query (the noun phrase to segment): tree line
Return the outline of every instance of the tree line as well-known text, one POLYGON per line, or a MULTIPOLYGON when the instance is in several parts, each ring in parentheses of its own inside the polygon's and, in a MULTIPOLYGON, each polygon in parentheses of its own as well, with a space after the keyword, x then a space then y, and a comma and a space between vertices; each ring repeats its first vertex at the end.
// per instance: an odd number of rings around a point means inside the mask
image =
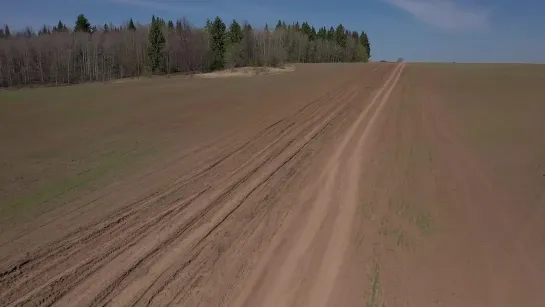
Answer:
POLYGON ((150 24, 144 25, 135 23, 132 19, 119 26, 105 23, 102 27, 92 26, 84 15, 80 13, 72 29, 61 21, 53 27, 44 26, 37 32, 28 27, 13 34, 7 24, 0 31, 0 87, 14 87, 38 85, 56 85, 98 81, 107 81, 123 78, 178 73, 191 74, 244 66, 277 66, 287 63, 352 62, 367 62, 371 55, 370 44, 366 33, 347 30, 341 23, 335 27, 317 29, 306 22, 287 24, 280 20, 272 30, 267 24, 263 29, 255 29, 247 22, 241 24, 234 20, 227 26, 220 17, 207 21, 204 27, 196 27, 185 18, 172 22, 153 16, 150 24))

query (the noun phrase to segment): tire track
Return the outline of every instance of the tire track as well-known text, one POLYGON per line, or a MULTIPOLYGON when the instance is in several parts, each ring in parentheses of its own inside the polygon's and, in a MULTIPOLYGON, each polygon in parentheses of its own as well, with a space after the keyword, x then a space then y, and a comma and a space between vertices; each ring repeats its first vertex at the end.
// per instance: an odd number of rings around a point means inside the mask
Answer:
MULTIPOLYGON (((373 97, 370 102, 352 125, 341 141, 333 155, 329 160, 314 189, 317 194, 309 211, 311 216, 307 217, 307 222, 299 232, 298 236, 291 245, 282 263, 271 263, 272 258, 276 255, 285 237, 289 237, 287 233, 279 234, 272 244, 267 255, 263 257, 259 266, 235 302, 235 306, 284 306, 295 305, 294 300, 299 297, 309 295, 309 301, 297 305, 320 306, 326 304, 341 263, 341 259, 345 249, 346 241, 343 237, 351 225, 349 216, 355 206, 355 198, 357 194, 357 186, 362 148, 376 119, 405 66, 399 65, 373 97), (305 292, 310 292, 303 295, 297 292, 302 284, 306 274, 297 269, 306 266, 302 263, 318 256, 309 254, 311 246, 323 238, 316 237, 329 212, 338 206, 334 201, 345 202, 350 209, 343 209, 335 223, 337 229, 330 238, 329 243, 339 248, 328 248, 325 255, 321 256, 324 262, 321 268, 316 268, 319 275, 305 292), (356 149, 347 147, 355 136, 356 131, 360 131, 361 135, 357 142, 356 149), (349 187, 343 186, 343 175, 349 172, 349 187), (341 160, 341 156, 350 156, 349 162, 341 160), (275 269, 270 274, 266 274, 272 265, 275 269), (368 124, 363 121, 371 115, 368 124), (264 279, 269 279, 266 287, 264 283, 264 279)), ((289 223, 297 224, 301 217, 294 215, 289 223)))

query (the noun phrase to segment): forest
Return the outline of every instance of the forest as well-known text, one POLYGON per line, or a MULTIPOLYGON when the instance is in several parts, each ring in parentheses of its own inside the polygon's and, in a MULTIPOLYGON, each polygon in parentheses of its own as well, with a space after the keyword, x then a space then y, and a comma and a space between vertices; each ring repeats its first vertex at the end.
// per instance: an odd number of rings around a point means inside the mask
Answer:
POLYGON ((104 81, 154 75, 168 75, 176 73, 191 74, 245 66, 279 66, 288 63, 367 62, 372 54, 367 33, 348 30, 342 25, 316 28, 305 22, 286 23, 279 20, 275 27, 253 28, 248 22, 240 23, 233 19, 228 25, 219 17, 205 22, 205 27, 197 27, 184 18, 174 21, 153 16, 150 24, 137 24, 131 19, 121 25, 106 24, 93 27, 85 15, 79 14, 72 28, 60 21, 53 27, 44 26, 37 32, 30 27, 13 33, 8 24, 0 30, 0 87, 17 87, 47 85, 61 85, 104 81))

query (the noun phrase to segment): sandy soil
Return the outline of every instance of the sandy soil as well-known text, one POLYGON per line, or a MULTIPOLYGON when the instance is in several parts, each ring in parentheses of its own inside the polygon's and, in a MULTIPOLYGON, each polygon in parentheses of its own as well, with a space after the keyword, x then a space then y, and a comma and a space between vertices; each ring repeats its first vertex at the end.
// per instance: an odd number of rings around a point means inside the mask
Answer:
MULTIPOLYGON (((0 236, 0 305, 5 306, 390 306, 540 306, 545 300, 545 238, 540 218, 529 219, 527 212, 543 216, 544 194, 535 195, 543 177, 527 180, 526 191, 493 173, 495 166, 515 160, 516 152, 503 159, 486 160, 488 152, 475 146, 466 127, 471 120, 446 93, 467 88, 476 81, 461 74, 452 80, 452 68, 387 63, 358 66, 308 66, 289 74, 245 79, 255 83, 251 90, 236 92, 241 83, 225 83, 217 96, 202 97, 198 104, 169 104, 147 108, 147 115, 170 111, 161 122, 151 126, 149 117, 128 122, 154 130, 142 143, 169 146, 148 168, 136 171, 67 202, 30 214, 33 218, 12 217, 0 236), (335 72, 338 79, 315 73, 319 70, 335 72), (153 136, 169 131, 172 133, 155 143, 153 136), (520 191, 534 192, 523 204, 520 191), (269 85, 285 85, 282 94, 269 85), (174 117, 175 110, 185 111, 186 117, 174 117), (176 139, 186 144, 175 147, 176 139)), ((167 93, 180 85, 162 85, 167 93)), ((200 93, 200 82, 189 91, 200 93)))
POLYGON ((267 75, 284 73, 288 72, 292 72, 297 68, 293 65, 282 67, 246 67, 230 69, 222 71, 199 74, 195 75, 195 76, 203 78, 214 78, 237 77, 251 77, 261 75, 267 75))

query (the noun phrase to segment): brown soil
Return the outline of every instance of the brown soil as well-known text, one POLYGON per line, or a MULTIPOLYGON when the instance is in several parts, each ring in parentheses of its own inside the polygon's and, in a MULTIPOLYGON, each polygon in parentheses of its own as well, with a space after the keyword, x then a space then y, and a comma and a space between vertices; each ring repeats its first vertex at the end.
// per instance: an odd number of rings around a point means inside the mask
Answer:
MULTIPOLYGON (((56 166, 71 161, 72 155, 59 153, 28 166, 28 151, 43 153, 59 147, 71 152, 80 146, 83 171, 104 160, 92 149, 134 151, 157 148, 148 158, 129 164, 124 170, 97 178, 98 184, 45 198, 27 198, 25 213, 7 211, 0 238, 0 305, 5 306, 149 306, 539 306, 545 299, 545 240, 542 223, 544 199, 542 179, 518 174, 517 181, 526 180, 524 185, 501 179, 494 169, 513 162, 529 149, 500 158, 486 159, 493 147, 499 157, 506 140, 478 147, 487 136, 475 136, 471 117, 455 98, 472 99, 462 95, 487 75, 470 78, 457 66, 377 64, 361 65, 303 65, 290 74, 238 79, 163 80, 159 82, 103 85, 108 97, 139 99, 132 114, 122 111, 135 105, 119 103, 89 119, 52 125, 50 132, 24 128, 16 134, 0 134, 13 151, 0 151, 11 171, 0 177, 10 187, 0 191, 2 199, 11 200, 19 192, 41 186, 34 181, 16 180, 17 174, 41 179, 81 172, 56 166), (136 149, 122 142, 128 138, 142 144, 136 149), (163 102, 147 103, 161 91, 163 102), (109 136, 109 142, 95 141, 109 136)), ((528 146, 541 154, 527 156, 513 171, 544 156, 544 146, 528 146)), ((483 97, 502 99, 502 95, 485 87, 483 97)), ((473 111, 485 111, 488 105, 476 102, 473 111)), ((24 112, 16 106, 9 105, 11 111, 24 112)), ((525 81, 522 73, 515 81, 525 81)))

